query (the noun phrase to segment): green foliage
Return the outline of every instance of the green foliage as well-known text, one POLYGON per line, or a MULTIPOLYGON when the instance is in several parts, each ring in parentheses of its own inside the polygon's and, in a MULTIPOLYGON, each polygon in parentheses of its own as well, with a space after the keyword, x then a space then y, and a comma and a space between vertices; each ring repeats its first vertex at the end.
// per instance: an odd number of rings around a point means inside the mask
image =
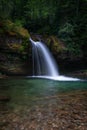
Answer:
MULTIPOLYGON (((0 19, 5 19, 3 20, 10 19, 12 22, 13 20, 13 23, 9 23, 5 26, 4 30, 6 30, 13 35, 16 34, 19 36, 26 37, 27 35, 27 39, 29 37, 28 33, 22 28, 22 26, 26 27, 31 32, 43 34, 53 35, 57 35, 57 37, 60 37, 66 44, 69 50, 70 49, 73 53, 75 50, 77 54, 81 48, 84 50, 82 47, 86 44, 87 40, 87 0, 25 0, 0 0, 0 19)), ((3 33, 3 29, 0 29, 0 33, 3 33)))
POLYGON ((4 33, 7 33, 14 36, 18 36, 26 39, 29 39, 29 35, 28 31, 24 28, 23 28, 21 23, 18 21, 17 21, 14 23, 9 20, 3 20, 2 22, 2 26, 1 27, 4 33))
POLYGON ((80 45, 79 46, 78 42, 75 41, 75 36, 76 38, 75 33, 75 29, 74 25, 72 25, 69 23, 65 23, 65 25, 61 26, 59 29, 58 35, 62 41, 66 44, 67 47, 69 52, 70 52, 74 55, 80 55, 81 54, 80 45))
POLYGON ((21 20, 15 20, 14 22, 16 26, 21 27, 19 28, 23 27, 22 22, 21 20))
POLYGON ((28 0, 26 5, 25 8, 25 12, 24 10, 25 14, 24 17, 26 18, 27 26, 29 26, 29 28, 35 32, 39 29, 41 28, 45 29, 43 27, 44 24, 47 28, 50 24, 51 26, 55 18, 55 12, 57 7, 55 6, 55 2, 52 1, 54 0, 47 0, 49 1, 44 0, 40 1, 41 0, 35 0, 31 1, 33 0, 28 0))
POLYGON ((13 9, 13 2, 10 0, 0 0, 0 18, 2 19, 6 19, 10 17, 12 9, 13 9))

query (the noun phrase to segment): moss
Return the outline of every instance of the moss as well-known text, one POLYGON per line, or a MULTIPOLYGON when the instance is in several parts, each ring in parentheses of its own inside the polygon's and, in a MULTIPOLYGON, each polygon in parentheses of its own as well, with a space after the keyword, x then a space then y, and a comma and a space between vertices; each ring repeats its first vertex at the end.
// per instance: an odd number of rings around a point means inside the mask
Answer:
POLYGON ((30 36, 27 30, 23 28, 19 28, 18 32, 17 33, 24 38, 29 38, 30 36))
POLYGON ((54 52, 58 53, 57 52, 59 53, 65 50, 66 50, 66 49, 63 43, 55 36, 51 36, 47 38, 48 47, 49 45, 53 51, 54 52))
POLYGON ((16 36, 24 38, 29 38, 30 36, 28 30, 20 26, 18 26, 14 23, 9 20, 5 20, 5 21, 0 22, 0 26, 4 34, 5 33, 6 33, 12 36, 16 36))
POLYGON ((20 43, 15 43, 11 44, 13 43, 8 43, 7 46, 8 46, 8 50, 10 50, 12 52, 20 53, 21 54, 25 54, 23 55, 27 54, 27 50, 26 52, 27 48, 27 44, 26 43, 18 44, 20 43))
POLYGON ((12 44, 8 43, 8 45, 9 49, 18 51, 21 47, 21 44, 16 43, 12 44))

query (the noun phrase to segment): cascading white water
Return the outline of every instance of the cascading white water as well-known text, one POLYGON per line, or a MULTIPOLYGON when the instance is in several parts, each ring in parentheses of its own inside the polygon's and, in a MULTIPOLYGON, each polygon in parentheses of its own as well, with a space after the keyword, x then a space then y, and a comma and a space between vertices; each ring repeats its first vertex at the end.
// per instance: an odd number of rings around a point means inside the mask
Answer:
POLYGON ((57 64, 56 63, 52 55, 46 46, 46 45, 41 42, 36 42, 31 39, 30 40, 32 44, 33 50, 32 49, 33 63, 33 75, 40 75, 38 76, 43 75, 48 76, 55 77, 59 75, 58 70, 57 64))
POLYGON ((64 76, 60 76, 58 71, 58 67, 55 60, 49 50, 46 46, 46 45, 39 41, 36 42, 34 41, 30 38, 29 40, 31 41, 32 45, 32 60, 33 76, 31 77, 41 78, 45 78, 57 80, 62 81, 77 81, 81 79, 69 77, 64 76))

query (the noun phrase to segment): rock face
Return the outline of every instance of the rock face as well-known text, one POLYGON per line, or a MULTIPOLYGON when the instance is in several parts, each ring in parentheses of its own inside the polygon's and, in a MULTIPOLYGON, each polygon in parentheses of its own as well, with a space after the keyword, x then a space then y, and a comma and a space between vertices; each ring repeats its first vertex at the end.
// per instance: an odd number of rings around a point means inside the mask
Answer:
POLYGON ((29 67, 26 67, 28 63, 27 58, 28 57, 27 52, 27 47, 29 46, 26 46, 26 49, 23 44, 24 43, 24 39, 15 37, 13 36, 7 35, 3 35, 1 36, 0 37, 0 72, 10 75, 25 75, 29 73, 29 70, 27 68, 29 67))
POLYGON ((0 22, 0 70, 1 74, 14 75, 25 75, 29 73, 30 69, 28 66, 27 68, 28 62, 27 60, 29 56, 28 54, 29 48, 29 43, 28 38, 29 40, 29 34, 27 30, 20 26, 18 26, 14 23, 9 20, 3 20, 1 21, 0 22), (29 68, 29 70, 26 69, 29 68))

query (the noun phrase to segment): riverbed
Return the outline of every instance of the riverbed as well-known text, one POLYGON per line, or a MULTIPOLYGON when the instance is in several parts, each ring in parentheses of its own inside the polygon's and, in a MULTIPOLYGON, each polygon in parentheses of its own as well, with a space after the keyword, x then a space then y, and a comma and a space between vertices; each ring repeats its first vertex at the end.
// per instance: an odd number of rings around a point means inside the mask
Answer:
POLYGON ((0 79, 0 130, 51 130, 86 130, 87 128, 87 81, 57 81, 46 79, 38 79, 22 77, 18 78, 19 77, 13 78, 9 77, 11 78, 5 79, 0 79))

